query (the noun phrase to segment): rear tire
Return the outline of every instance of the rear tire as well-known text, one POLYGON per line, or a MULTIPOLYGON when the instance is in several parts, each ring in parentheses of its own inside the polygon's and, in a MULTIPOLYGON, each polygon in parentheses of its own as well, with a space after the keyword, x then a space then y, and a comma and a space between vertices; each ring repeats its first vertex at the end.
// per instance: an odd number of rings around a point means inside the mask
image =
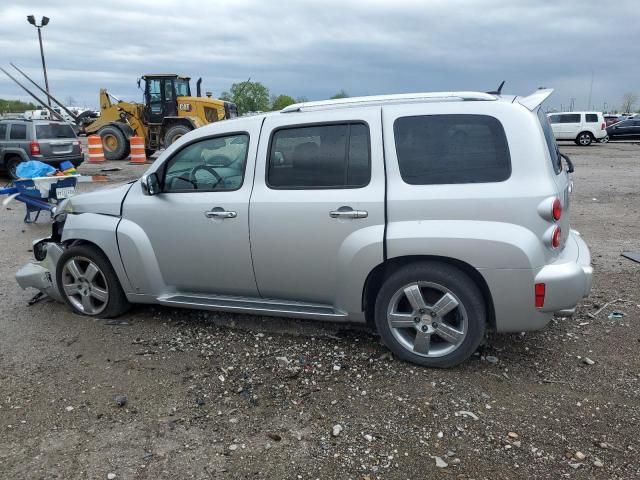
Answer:
POLYGON ((4 168, 6 169, 7 174, 12 180, 16 180, 19 178, 16 172, 18 165, 22 162, 22 158, 16 156, 12 156, 5 159, 5 164, 4 168))
POLYGON ((88 245, 80 245, 67 249, 61 256, 57 264, 56 279, 60 295, 75 313, 100 318, 109 318, 118 316, 127 311, 130 307, 114 270, 106 256, 98 248, 88 245))
POLYGON ((124 133, 117 127, 112 125, 108 125, 101 128, 98 132, 101 138, 105 157, 108 160, 124 160, 129 154, 129 144, 124 133))
POLYGON ((164 137, 164 148, 168 148, 174 142, 184 135, 193 130, 183 125, 175 125, 167 130, 164 137))
POLYGON ((589 146, 593 141, 593 137, 591 133, 586 131, 578 134, 576 138, 575 143, 580 146, 589 146))
POLYGON ((428 367, 447 368, 460 364, 474 353, 483 339, 486 326, 486 312, 484 299, 477 285, 462 271, 450 265, 438 262, 423 262, 410 265, 395 272, 386 280, 378 293, 375 305, 375 321, 377 329, 385 345, 400 359, 428 367))

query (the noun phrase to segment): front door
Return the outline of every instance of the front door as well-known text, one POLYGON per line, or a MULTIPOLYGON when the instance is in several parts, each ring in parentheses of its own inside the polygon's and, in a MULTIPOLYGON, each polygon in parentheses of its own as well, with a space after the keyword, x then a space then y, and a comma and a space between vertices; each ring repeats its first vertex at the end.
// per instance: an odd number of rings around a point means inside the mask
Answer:
MULTIPOLYGON (((137 224, 146 234, 160 269, 165 292, 140 292, 158 295, 169 292, 217 294, 244 296, 258 296, 252 267, 249 237, 248 203, 253 179, 253 164, 260 124, 257 120, 251 130, 203 137, 176 149, 156 171, 161 179, 161 193, 150 196, 144 195, 139 187, 133 186, 123 206, 123 218, 137 224)), ((126 268, 127 258, 122 258, 126 268)))
POLYGON ((320 112, 313 115, 305 114, 305 123, 292 126, 296 113, 269 116, 265 119, 256 164, 256 179, 250 205, 251 244, 256 278, 260 294, 267 298, 318 303, 342 308, 341 293, 347 289, 343 282, 353 274, 356 262, 361 267, 366 263, 370 269, 383 260, 385 182, 380 121, 380 107, 351 113, 347 111, 320 112))

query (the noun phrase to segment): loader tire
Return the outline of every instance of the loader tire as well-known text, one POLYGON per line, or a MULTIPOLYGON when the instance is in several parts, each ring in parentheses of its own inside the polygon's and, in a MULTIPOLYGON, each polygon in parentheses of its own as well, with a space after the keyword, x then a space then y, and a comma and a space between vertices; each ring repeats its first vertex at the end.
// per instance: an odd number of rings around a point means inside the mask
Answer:
POLYGON ((188 127, 183 125, 175 125, 167 130, 164 137, 164 148, 167 148, 178 139, 192 130, 188 127))
POLYGON ((129 144, 125 135, 118 127, 112 125, 108 125, 101 128, 98 132, 101 138, 105 157, 108 160, 121 160, 126 159, 129 154, 130 149, 129 144))

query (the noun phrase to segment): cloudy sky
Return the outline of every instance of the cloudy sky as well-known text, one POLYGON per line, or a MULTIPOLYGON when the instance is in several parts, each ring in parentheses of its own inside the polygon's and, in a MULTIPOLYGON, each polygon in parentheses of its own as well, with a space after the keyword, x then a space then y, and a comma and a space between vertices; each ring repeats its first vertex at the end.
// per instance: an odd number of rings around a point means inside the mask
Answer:
MULTIPOLYGON (((342 88, 353 95, 449 90, 486 90, 496 88, 502 79, 508 80, 504 92, 526 94, 540 86, 556 88, 550 106, 566 108, 573 97, 577 109, 586 108, 593 74, 592 104, 598 108, 620 105, 623 94, 629 90, 640 94, 640 8, 636 0, 614 0, 609 2, 586 0, 468 0, 464 1, 430 0, 276 0, 103 0, 99 2, 72 0, 1 0, 0 5, 0 66, 7 68, 11 60, 43 84, 36 30, 25 21, 28 14, 51 17, 50 24, 42 30, 51 91, 63 100, 73 96, 77 104, 97 106, 100 86, 122 99, 141 100, 135 81, 143 73, 179 73, 203 78, 203 88, 216 94, 249 77, 266 85, 272 93, 323 100, 342 88)), ((29 98, 0 72, 0 98, 29 98)))

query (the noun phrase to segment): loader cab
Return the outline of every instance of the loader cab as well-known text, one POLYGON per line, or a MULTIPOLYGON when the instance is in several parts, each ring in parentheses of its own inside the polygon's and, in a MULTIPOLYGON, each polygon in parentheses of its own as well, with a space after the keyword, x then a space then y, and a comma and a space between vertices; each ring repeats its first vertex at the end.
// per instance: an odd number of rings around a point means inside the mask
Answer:
POLYGON ((166 116, 178 116, 177 103, 177 97, 190 96, 190 77, 183 77, 173 74, 149 74, 142 77, 145 83, 144 96, 144 112, 146 121, 151 124, 161 124, 166 116))

